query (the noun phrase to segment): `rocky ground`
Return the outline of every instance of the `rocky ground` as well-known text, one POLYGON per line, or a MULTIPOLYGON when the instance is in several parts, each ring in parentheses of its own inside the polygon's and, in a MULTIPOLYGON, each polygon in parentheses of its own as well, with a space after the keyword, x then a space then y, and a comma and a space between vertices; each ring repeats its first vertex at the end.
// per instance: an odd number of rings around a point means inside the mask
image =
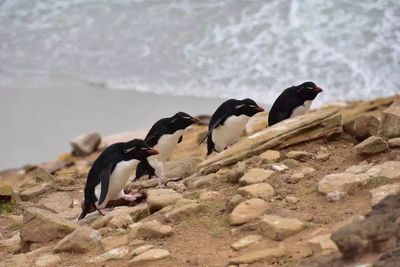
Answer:
POLYGON ((105 146, 110 143, 132 137, 132 135, 117 135, 107 139, 95 134, 77 137, 72 143, 73 153, 66 153, 53 162, 37 165, 27 165, 20 169, 0 172, 0 266, 246 266, 362 266, 400 266, 400 100, 394 97, 368 102, 356 102, 327 107, 265 129, 266 114, 259 115, 249 123, 246 136, 227 150, 204 159, 206 146, 197 144, 208 128, 203 125, 194 126, 184 134, 184 139, 168 163, 166 179, 144 179, 127 184, 126 190, 139 189, 148 196, 139 203, 115 202, 113 210, 104 217, 94 212, 78 223, 85 179, 91 164, 105 146))

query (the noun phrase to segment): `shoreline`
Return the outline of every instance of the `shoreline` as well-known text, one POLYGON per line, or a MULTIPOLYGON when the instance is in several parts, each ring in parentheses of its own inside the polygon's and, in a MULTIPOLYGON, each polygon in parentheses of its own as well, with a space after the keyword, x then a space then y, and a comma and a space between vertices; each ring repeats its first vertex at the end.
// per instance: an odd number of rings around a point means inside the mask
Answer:
POLYGON ((0 156, 0 170, 17 168, 29 163, 39 164, 38 159, 42 161, 51 161, 60 154, 71 150, 69 141, 82 133, 97 132, 104 136, 124 132, 138 131, 149 128, 154 123, 162 117, 169 117, 179 111, 184 111, 192 115, 211 114, 225 99, 161 95, 157 94, 130 90, 113 91, 89 87, 83 88, 25 89, 0 88, 0 124, 4 130, 0 133, 0 145, 2 152, 0 156))

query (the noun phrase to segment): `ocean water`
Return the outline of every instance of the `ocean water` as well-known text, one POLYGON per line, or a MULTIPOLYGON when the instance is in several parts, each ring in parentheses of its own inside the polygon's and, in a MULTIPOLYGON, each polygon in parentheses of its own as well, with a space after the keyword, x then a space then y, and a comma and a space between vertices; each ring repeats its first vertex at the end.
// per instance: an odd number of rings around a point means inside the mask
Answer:
POLYGON ((159 1, 143 0, 0 0, 0 87, 13 89, 24 88, 53 88, 78 87, 83 84, 111 90, 134 90, 174 95, 222 97, 250 97, 270 105, 276 96, 286 87, 308 80, 313 80, 326 90, 319 98, 319 103, 391 95, 400 91, 400 0, 255 0, 251 1, 237 0, 208 1, 204 0, 159 1))

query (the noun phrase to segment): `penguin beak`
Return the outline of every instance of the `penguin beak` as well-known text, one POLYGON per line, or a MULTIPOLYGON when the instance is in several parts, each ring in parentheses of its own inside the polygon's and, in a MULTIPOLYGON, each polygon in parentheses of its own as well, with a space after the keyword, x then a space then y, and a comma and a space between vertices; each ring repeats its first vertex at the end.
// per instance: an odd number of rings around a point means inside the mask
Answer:
POLYGON ((323 89, 317 86, 315 89, 316 92, 319 93, 323 92, 323 89))
POLYGON ((265 110, 261 107, 257 107, 256 110, 258 112, 262 112, 265 110))
POLYGON ((152 148, 148 150, 147 149, 147 153, 150 155, 155 155, 159 154, 159 151, 156 150, 152 148))
POLYGON ((199 118, 193 117, 191 120, 192 123, 197 123, 201 120, 199 118))

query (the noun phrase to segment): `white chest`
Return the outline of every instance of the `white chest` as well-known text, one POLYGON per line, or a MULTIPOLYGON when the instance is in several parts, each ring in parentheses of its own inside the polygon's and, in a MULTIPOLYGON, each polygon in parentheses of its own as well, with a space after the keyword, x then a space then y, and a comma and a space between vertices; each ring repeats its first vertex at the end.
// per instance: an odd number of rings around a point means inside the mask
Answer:
POLYGON ((290 117, 293 117, 301 115, 306 114, 309 110, 313 101, 312 100, 308 100, 304 102, 304 104, 294 109, 290 117))
MULTIPOLYGON (((128 181, 130 176, 137 165, 138 165, 139 161, 137 160, 131 160, 129 161, 123 161, 118 163, 115 167, 110 177, 108 190, 106 200, 112 200, 116 198, 121 190, 123 189, 128 181)), ((98 200, 100 196, 101 184, 100 184, 96 186, 95 190, 95 194, 98 200)))
POLYGON ((164 135, 159 139, 157 145, 153 147, 160 152, 159 153, 158 155, 150 156, 153 158, 162 159, 160 160, 165 160, 170 157, 175 147, 177 146, 179 138, 183 135, 183 130, 179 130, 172 134, 168 134, 164 135))
POLYGON ((215 146, 215 150, 219 152, 223 150, 237 140, 241 135, 245 128, 248 121, 250 117, 243 115, 238 116, 232 116, 227 119, 224 124, 219 126, 213 130, 212 135, 212 140, 215 146))

